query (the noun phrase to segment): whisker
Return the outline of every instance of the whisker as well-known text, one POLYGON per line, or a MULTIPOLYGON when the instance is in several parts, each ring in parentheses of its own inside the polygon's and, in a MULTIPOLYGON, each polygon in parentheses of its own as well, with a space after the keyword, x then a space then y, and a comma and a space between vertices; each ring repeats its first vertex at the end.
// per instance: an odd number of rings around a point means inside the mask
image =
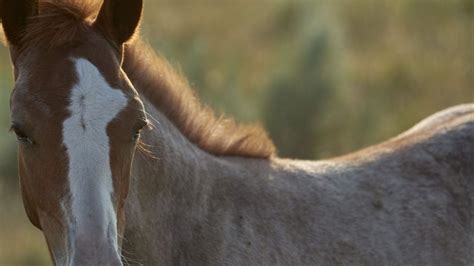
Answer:
MULTIPOLYGON (((121 254, 121 258, 124 263, 124 265, 143 265, 138 259, 134 259, 131 257, 129 257, 134 255, 130 252, 129 252, 123 248, 122 247, 121 254)), ((125 237, 119 234, 118 233, 118 237, 124 242, 126 242, 127 241, 125 237)))

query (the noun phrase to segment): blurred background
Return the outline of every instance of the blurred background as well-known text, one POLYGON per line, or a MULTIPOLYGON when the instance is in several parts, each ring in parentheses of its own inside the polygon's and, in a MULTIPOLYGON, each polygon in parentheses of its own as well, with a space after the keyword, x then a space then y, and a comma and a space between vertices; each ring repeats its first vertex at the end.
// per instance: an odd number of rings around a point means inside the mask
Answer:
MULTIPOLYGON (((382 141, 407 129, 426 116, 449 106, 474 101, 474 1, 469 0, 249 0, 147 0, 142 31, 145 39, 185 74, 204 102, 220 113, 228 114, 243 122, 259 122, 266 127, 277 146, 281 156, 308 159, 316 159, 339 155, 382 141)), ((50 265, 46 246, 40 233, 27 221, 18 191, 16 171, 16 146, 14 137, 8 133, 9 96, 12 86, 11 66, 7 49, 0 46, 0 265, 50 265)))

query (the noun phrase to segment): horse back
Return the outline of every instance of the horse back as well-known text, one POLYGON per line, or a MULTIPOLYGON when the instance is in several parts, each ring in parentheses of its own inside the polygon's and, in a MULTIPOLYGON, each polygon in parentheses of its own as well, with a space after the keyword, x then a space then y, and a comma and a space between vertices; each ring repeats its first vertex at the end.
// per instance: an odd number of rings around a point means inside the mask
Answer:
POLYGON ((384 218, 383 226, 390 224, 389 219, 398 220, 399 229, 395 242, 403 244, 397 248, 401 258, 400 262, 425 261, 462 265, 472 263, 474 259, 471 252, 474 247, 474 104, 467 104, 450 108, 430 116, 400 135, 383 143, 346 156, 335 159, 341 168, 345 168, 345 177, 354 178, 362 191, 379 191, 370 197, 374 211, 367 213, 371 216, 386 209, 392 210, 384 218))
POLYGON ((290 171, 283 172, 293 180, 306 176, 313 176, 312 180, 307 178, 297 195, 305 195, 298 204, 307 203, 313 216, 307 212, 297 213, 296 217, 312 216, 314 224, 306 227, 317 241, 309 243, 316 255, 315 262, 326 262, 330 264, 349 263, 362 264, 373 263, 388 264, 424 263, 465 265, 473 262, 472 249, 474 245, 474 104, 466 104, 447 109, 425 119, 406 132, 385 142, 351 154, 320 162, 282 161, 290 171))

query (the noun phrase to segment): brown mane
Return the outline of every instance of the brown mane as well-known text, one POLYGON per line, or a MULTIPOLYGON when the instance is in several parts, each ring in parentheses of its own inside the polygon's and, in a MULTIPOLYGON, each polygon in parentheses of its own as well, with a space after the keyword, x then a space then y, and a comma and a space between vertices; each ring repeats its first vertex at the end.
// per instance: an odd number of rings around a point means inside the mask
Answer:
POLYGON ((275 153, 275 147, 265 131, 260 126, 244 126, 236 124, 233 120, 223 117, 216 117, 210 108, 203 105, 196 96, 186 80, 171 67, 166 61, 155 54, 151 47, 138 40, 126 47, 124 69, 133 82, 135 86, 151 100, 153 104, 171 120, 189 140, 208 152, 219 155, 233 155, 268 158, 275 153))
MULTIPOLYGON (((236 124, 232 119, 222 117, 216 117, 212 110, 201 103, 183 76, 177 73, 167 61, 156 55, 151 47, 137 39, 126 46, 124 63, 123 68, 137 89, 147 97, 155 107, 166 115, 170 120, 189 140, 210 153, 217 155, 240 156, 263 158, 268 158, 274 155, 275 147, 265 131, 260 126, 245 126, 236 124)), ((68 0, 48 0, 39 2, 39 14, 32 18, 22 38, 21 47, 34 46, 47 43, 51 48, 80 42, 81 31, 90 25, 99 9, 100 1, 68 0)))

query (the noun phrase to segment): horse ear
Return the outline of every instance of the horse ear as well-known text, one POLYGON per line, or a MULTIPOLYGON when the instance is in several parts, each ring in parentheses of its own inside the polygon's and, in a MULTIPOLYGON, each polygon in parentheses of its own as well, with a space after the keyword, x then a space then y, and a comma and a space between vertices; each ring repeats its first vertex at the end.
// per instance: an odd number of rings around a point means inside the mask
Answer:
POLYGON ((94 25, 110 38, 120 45, 129 40, 135 32, 139 24, 142 12, 143 4, 143 0, 104 0, 94 25))
POLYGON ((36 0, 0 0, 0 19, 2 22, 4 31, 8 42, 13 45, 18 45, 27 27, 28 19, 32 16, 36 15, 38 11, 38 4, 36 0))

